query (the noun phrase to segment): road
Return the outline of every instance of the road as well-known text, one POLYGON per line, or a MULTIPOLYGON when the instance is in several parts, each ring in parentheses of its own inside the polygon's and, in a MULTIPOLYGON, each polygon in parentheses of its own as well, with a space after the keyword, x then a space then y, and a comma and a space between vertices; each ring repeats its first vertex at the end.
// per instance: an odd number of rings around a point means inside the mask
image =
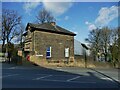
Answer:
MULTIPOLYGON (((110 88, 108 89, 114 88, 118 88, 118 83, 111 77, 109 77, 94 70, 90 69, 81 68, 75 67, 66 67, 50 68, 46 68, 38 66, 31 65, 29 66, 17 66, 9 64, 2 63, 2 76, 0 78, 2 81, 2 88, 110 88)), ((111 69, 110 72, 113 73, 113 72, 111 69)))

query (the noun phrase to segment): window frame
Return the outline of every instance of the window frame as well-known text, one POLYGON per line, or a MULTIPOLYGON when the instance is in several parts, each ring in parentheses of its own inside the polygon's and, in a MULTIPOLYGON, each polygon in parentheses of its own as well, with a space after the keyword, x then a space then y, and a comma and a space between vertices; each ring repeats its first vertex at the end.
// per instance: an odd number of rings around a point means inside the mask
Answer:
POLYGON ((65 58, 69 58, 70 52, 70 48, 65 48, 65 58))
POLYGON ((51 58, 51 45, 50 47, 47 47, 46 52, 46 58, 51 58), (47 56, 47 53, 49 53, 49 56, 47 56), (48 49, 49 48, 49 51, 48 49))

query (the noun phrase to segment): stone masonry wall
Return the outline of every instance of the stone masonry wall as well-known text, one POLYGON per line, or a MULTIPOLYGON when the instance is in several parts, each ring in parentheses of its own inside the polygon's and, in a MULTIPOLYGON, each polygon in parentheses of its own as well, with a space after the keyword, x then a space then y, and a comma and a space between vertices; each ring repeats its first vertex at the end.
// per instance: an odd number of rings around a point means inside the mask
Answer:
POLYGON ((34 41, 35 39, 34 43, 35 47, 34 45, 35 49, 34 47, 35 53, 36 55, 40 55, 39 58, 42 59, 46 59, 46 51, 47 47, 50 47, 51 45, 51 56, 50 60, 67 60, 67 57, 66 59, 65 56, 65 48, 69 48, 69 57, 68 59, 70 60, 74 60, 74 36, 65 35, 52 33, 40 31, 34 31, 35 38, 34 41))

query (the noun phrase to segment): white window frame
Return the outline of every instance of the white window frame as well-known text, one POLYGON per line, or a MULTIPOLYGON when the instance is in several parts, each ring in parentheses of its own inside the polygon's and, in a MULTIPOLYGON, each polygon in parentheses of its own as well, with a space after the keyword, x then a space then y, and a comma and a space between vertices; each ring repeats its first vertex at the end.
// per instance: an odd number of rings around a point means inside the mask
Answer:
POLYGON ((51 58, 51 46, 46 48, 50 48, 50 51, 47 51, 46 49, 46 58, 51 58), (47 56, 47 53, 50 53, 50 56, 47 56))
POLYGON ((65 57, 68 58, 69 56, 69 48, 65 48, 65 57))

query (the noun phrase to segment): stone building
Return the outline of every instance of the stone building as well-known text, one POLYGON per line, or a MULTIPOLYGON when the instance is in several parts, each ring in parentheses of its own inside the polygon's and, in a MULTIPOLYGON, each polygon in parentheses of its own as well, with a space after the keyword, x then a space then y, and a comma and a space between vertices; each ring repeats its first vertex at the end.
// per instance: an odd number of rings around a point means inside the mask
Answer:
POLYGON ((30 54, 28 55, 39 57, 39 59, 49 61, 74 61, 74 36, 77 34, 74 34, 74 33, 67 30, 59 26, 57 26, 55 22, 53 22, 49 23, 37 24, 28 23, 26 29, 26 33, 24 34, 25 38, 25 42, 24 49, 25 54, 30 54))

